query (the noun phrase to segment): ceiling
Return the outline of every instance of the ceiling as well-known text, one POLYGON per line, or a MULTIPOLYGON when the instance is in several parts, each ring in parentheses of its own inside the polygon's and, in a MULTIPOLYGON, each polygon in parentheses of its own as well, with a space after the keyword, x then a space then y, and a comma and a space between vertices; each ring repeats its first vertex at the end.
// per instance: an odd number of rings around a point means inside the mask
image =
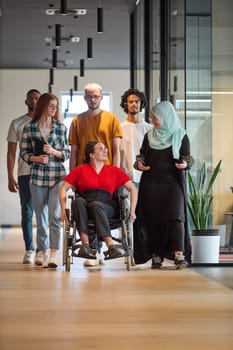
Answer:
POLYGON ((75 0, 68 0, 68 9, 87 9, 86 15, 74 16, 74 13, 64 16, 59 14, 51 15, 46 15, 46 9, 52 10, 56 9, 60 12, 60 0, 0 0, 0 68, 9 69, 44 69, 52 67, 52 49, 55 48, 55 24, 61 24, 62 28, 61 32, 62 42, 57 54, 58 67, 74 69, 80 67, 80 59, 85 59, 85 67, 88 69, 122 69, 129 68, 129 16, 135 5, 136 0, 83 0, 79 1, 75 0), (104 30, 102 34, 97 33, 97 7, 103 7, 103 28, 104 30), (93 38, 93 59, 87 59, 87 37, 93 38), (70 37, 80 37, 80 42, 71 42, 70 37))

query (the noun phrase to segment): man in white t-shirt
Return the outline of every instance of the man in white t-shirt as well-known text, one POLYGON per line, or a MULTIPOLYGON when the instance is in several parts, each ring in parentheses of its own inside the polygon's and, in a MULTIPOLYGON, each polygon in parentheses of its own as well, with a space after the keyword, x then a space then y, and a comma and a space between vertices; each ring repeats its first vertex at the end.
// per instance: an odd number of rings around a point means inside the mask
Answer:
POLYGON ((18 156, 17 181, 14 176, 14 170, 16 161, 17 145, 20 146, 24 126, 30 122, 32 117, 38 100, 40 96, 40 92, 36 89, 32 89, 27 92, 25 103, 28 109, 27 113, 13 120, 10 125, 7 138, 8 143, 7 158, 8 182, 8 188, 10 192, 19 192, 21 209, 21 224, 26 251, 23 260, 24 264, 34 264, 34 252, 33 237, 32 222, 33 210, 29 186, 30 166, 19 157, 18 156))
POLYGON ((148 130, 153 126, 141 119, 141 112, 143 108, 147 105, 147 99, 145 94, 137 89, 129 88, 122 96, 120 105, 127 114, 127 118, 121 123, 122 133, 123 137, 122 137, 120 145, 121 163, 121 167, 130 177, 136 186, 138 187, 140 180, 141 172, 135 169, 134 169, 133 165, 139 152, 144 136, 148 130))

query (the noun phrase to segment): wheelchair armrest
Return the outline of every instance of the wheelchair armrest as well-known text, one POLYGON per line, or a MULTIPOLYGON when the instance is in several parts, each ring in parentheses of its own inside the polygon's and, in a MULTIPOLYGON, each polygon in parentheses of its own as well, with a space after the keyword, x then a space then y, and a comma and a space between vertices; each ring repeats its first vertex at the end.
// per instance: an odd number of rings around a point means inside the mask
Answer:
POLYGON ((126 194, 124 195, 120 195, 119 199, 120 198, 122 200, 124 200, 128 198, 128 195, 126 194))

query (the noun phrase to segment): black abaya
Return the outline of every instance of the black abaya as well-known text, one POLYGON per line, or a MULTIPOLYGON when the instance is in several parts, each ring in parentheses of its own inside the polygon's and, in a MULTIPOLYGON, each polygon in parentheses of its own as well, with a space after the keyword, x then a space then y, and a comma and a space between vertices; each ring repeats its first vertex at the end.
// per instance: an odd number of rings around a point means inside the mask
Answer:
MULTIPOLYGON (((183 250, 186 257, 186 261, 190 261, 191 250, 190 245, 190 239, 187 226, 186 211, 186 190, 185 171, 175 168, 175 162, 179 161, 173 159, 172 151, 172 147, 161 150, 153 149, 149 147, 147 136, 146 134, 140 153, 145 159, 145 165, 150 165, 150 170, 143 172, 140 183, 139 189, 138 202, 136 212, 137 218, 134 224, 134 256, 136 264, 144 263, 150 259, 155 253, 162 257, 174 258, 174 251, 183 250)), ((185 134, 181 145, 180 154, 186 157, 190 155, 189 142, 188 138, 185 134)))

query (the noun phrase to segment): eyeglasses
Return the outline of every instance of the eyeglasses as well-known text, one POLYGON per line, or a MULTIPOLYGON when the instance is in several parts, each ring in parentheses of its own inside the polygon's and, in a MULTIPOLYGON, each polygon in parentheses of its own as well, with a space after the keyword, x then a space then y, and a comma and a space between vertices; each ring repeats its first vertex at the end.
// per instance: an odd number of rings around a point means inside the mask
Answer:
POLYGON ((48 108, 55 109, 59 108, 58 107, 57 105, 48 105, 48 108))
POLYGON ((100 99, 101 96, 99 95, 85 95, 86 98, 90 100, 96 100, 100 99))

